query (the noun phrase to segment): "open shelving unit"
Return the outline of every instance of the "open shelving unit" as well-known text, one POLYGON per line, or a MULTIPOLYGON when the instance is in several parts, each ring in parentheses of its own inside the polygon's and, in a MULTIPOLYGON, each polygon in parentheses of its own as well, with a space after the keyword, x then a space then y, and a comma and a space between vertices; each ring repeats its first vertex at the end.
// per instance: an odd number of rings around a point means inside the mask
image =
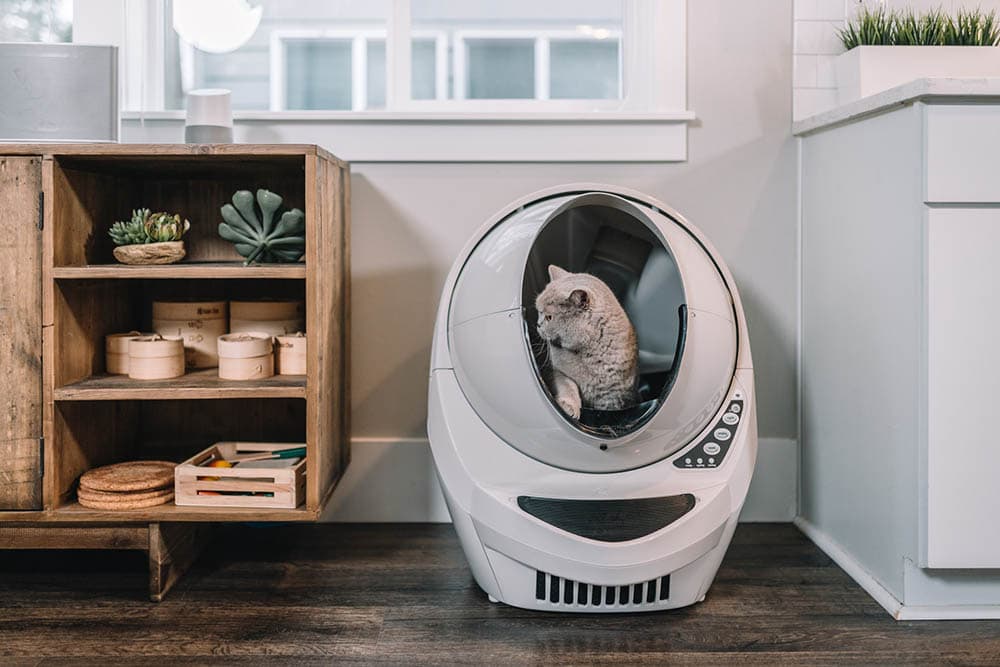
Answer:
MULTIPOLYGON (((316 146, 206 145, 93 145, 0 146, 0 203, 40 209, 35 233, 15 235, 11 259, 21 258, 0 298, 7 301, 40 286, 36 307, 23 310, 27 322, 0 324, 0 336, 9 335, 31 355, 12 356, 13 374, 0 381, 29 399, 37 387, 38 400, 19 403, 11 437, 12 456, 0 459, 0 547, 16 547, 13 528, 30 524, 57 536, 60 528, 95 527, 94 536, 109 525, 147 525, 152 559, 154 540, 185 541, 175 523, 318 520, 350 458, 349 419, 349 166, 316 146), (151 329, 151 303, 166 298, 221 300, 276 298, 305 301, 308 342, 307 374, 242 382, 219 379, 216 369, 197 370, 171 380, 142 381, 104 372, 104 337, 109 333, 151 329), (172 503, 147 509, 109 512, 86 509, 76 502, 75 489, 80 475, 92 468, 121 461, 158 458, 179 462, 219 440, 306 442, 306 502, 295 509, 179 507, 172 503), (219 208, 238 190, 264 188, 280 193, 286 205, 306 211, 306 255, 300 263, 244 266, 231 244, 218 237, 219 208), (114 263, 107 227, 139 207, 182 213, 193 225, 185 238, 187 257, 178 265, 128 266, 114 263), (3 479, 17 481, 5 489, 3 479)), ((58 538, 46 537, 47 546, 59 546, 58 538)))

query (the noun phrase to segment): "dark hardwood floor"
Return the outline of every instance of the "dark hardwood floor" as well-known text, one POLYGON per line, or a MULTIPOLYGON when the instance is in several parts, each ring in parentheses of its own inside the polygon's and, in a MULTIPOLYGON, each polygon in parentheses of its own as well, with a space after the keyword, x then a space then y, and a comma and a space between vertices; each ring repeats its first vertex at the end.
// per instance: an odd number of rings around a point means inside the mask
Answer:
POLYGON ((895 622, 816 547, 789 524, 741 525, 706 602, 683 610, 647 614, 571 615, 530 612, 489 603, 472 580, 451 525, 330 525, 262 527, 244 526, 221 529, 211 547, 162 604, 145 600, 147 570, 143 554, 125 552, 0 552, 0 665, 116 663, 125 662, 205 663, 221 658, 250 663, 329 663, 339 661, 504 664, 579 664, 605 662, 670 664, 775 663, 838 664, 1000 664, 1000 622, 895 622))

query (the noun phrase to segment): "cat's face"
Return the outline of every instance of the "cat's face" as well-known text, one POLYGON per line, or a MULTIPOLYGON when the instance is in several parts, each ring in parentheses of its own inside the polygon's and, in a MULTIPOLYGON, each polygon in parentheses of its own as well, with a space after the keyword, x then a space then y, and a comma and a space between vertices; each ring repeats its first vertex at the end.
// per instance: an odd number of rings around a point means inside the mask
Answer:
POLYGON ((549 268, 550 281, 543 291, 537 296, 535 304, 538 312, 537 330, 541 338, 555 347, 571 350, 581 349, 597 335, 597 324, 595 317, 594 297, 599 293, 591 282, 599 279, 587 274, 576 274, 570 273, 552 264, 549 268))

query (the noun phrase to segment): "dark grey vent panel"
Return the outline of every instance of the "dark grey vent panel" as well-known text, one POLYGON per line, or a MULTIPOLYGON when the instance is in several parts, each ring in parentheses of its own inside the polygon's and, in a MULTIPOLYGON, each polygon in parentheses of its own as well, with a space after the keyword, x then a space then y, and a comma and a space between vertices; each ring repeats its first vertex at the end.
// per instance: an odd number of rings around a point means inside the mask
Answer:
POLYGON ((693 509, 695 505, 695 498, 691 493, 671 496, 634 499, 594 500, 579 500, 518 496, 518 506, 525 512, 553 526, 582 537, 605 542, 623 542, 646 536, 671 524, 693 509))

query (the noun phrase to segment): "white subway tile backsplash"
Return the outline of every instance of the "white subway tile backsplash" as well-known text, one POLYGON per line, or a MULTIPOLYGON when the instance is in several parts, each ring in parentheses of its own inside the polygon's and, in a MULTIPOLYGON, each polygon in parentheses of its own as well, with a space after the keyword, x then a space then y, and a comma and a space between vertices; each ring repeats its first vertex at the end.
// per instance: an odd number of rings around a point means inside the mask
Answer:
POLYGON ((845 13, 845 7, 844 0, 795 0, 794 5, 794 20, 843 20, 845 13))
POLYGON ((793 54, 808 54, 815 55, 840 53, 843 48, 836 31, 841 27, 841 22, 835 21, 798 21, 794 21, 794 39, 793 54))
POLYGON ((861 0, 794 0, 793 11, 793 116, 796 121, 832 108, 836 105, 836 81, 834 61, 843 50, 837 32, 844 24, 845 17, 852 15, 861 0))
POLYGON ((820 55, 815 56, 816 62, 816 81, 815 86, 819 88, 833 88, 837 85, 834 62, 840 56, 828 55, 820 55))
POLYGON ((802 88, 793 91, 793 120, 797 121, 817 114, 835 107, 837 103, 837 96, 836 89, 802 88))
POLYGON ((793 55, 793 88, 812 88, 817 87, 817 59, 822 56, 808 55, 793 55))

